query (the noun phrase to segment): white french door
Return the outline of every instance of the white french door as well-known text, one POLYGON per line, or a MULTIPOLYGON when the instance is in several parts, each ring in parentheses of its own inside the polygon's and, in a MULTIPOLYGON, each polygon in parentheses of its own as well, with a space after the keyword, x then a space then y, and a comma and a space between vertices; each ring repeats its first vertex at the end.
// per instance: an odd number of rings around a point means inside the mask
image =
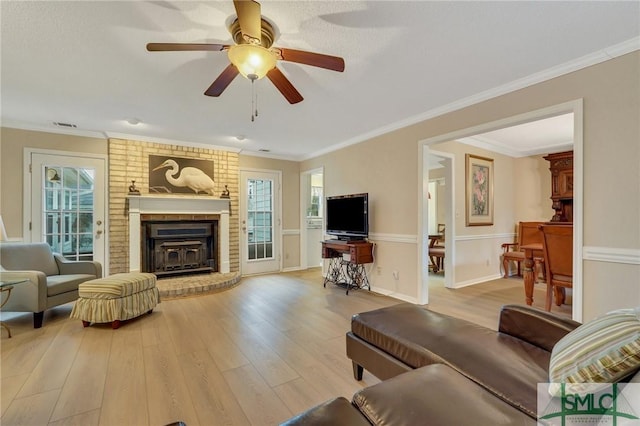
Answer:
POLYGON ((280 174, 276 172, 243 170, 240 174, 240 208, 241 212, 240 217, 241 266, 243 275, 273 272, 278 272, 280 268, 280 231, 281 223, 279 213, 280 174))
POLYGON ((25 209, 29 216, 29 224, 26 234, 31 242, 46 242, 51 246, 53 251, 61 254, 69 260, 94 260, 101 263, 106 275, 108 271, 106 243, 105 182, 105 174, 106 162, 104 158, 87 157, 39 152, 30 152, 31 186, 30 207, 25 209))

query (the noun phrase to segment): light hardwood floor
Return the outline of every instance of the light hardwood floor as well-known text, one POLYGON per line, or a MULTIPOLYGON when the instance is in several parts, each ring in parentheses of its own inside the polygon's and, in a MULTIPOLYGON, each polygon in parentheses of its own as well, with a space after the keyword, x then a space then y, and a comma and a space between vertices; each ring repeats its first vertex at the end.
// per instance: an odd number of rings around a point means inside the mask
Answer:
MULTIPOLYGON (((0 366, 2 425, 148 425, 155 426, 181 420, 189 425, 273 425, 325 400, 341 395, 349 399, 358 389, 379 382, 366 371, 362 383, 352 378, 351 362, 345 356, 345 332, 349 329, 351 314, 400 303, 396 300, 365 291, 352 291, 347 297, 343 289, 333 286, 323 287, 319 269, 309 271, 244 278, 239 286, 223 292, 204 296, 163 301, 154 311, 113 330, 107 324, 83 328, 80 321, 68 319, 72 303, 47 311, 43 328, 31 329, 31 315, 20 315, 8 321, 14 335, 10 340, 3 330, 0 366)), ((496 329, 499 306, 505 303, 520 303, 523 297, 522 280, 508 279, 457 290, 445 289, 434 280, 430 288, 430 309, 462 317, 496 329)), ((536 305, 541 306, 545 291, 536 288, 536 305)), ((562 314, 570 315, 565 307, 562 314)))
MULTIPOLYGON (((429 289, 429 309, 464 319, 493 329, 497 329, 500 306, 507 304, 525 304, 523 277, 512 277, 505 279, 497 279, 489 282, 456 289, 448 289, 444 287, 444 279, 441 274, 431 274, 429 289)), ((534 285, 533 306, 540 309, 545 309, 546 283, 540 282, 534 285)), ((572 302, 570 289, 567 295, 567 303, 559 307, 552 303, 551 312, 568 318, 572 316, 571 302, 572 302)))

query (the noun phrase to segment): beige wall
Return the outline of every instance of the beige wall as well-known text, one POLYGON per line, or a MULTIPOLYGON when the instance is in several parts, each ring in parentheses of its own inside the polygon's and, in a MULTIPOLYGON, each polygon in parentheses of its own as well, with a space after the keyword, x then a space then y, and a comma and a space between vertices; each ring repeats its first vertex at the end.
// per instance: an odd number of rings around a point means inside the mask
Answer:
POLYGON ((269 170, 282 172, 281 192, 282 196, 282 228, 283 232, 282 245, 282 264, 284 269, 293 269, 299 267, 301 263, 300 258, 300 169, 300 163, 295 161, 280 160, 262 157, 245 155, 240 155, 239 160, 239 170, 248 169, 269 170))
MULTIPOLYGON (((584 229, 583 242, 585 247, 606 248, 618 253, 640 249, 640 193, 638 189, 640 157, 640 128, 637 123, 640 112, 640 52, 630 54, 541 83, 377 137, 356 145, 302 162, 302 170, 325 167, 325 191, 327 195, 350 192, 369 192, 372 199, 372 232, 380 234, 406 234, 415 236, 418 228, 418 198, 419 194, 418 141, 582 98, 584 103, 584 229)), ((583 311, 584 319, 592 318, 610 307, 639 306, 638 289, 640 266, 594 258, 584 260, 583 288, 584 292, 583 311), (599 300, 602 286, 609 287, 606 304, 599 300), (617 280, 602 282, 606 276, 615 276, 617 280)), ((405 294, 409 298, 417 296, 416 283, 418 265, 417 246, 408 239, 404 245, 412 247, 400 257, 393 251, 379 250, 376 261, 385 264, 406 264, 406 276, 415 282, 405 294)), ((460 228, 458 234, 513 232, 514 217, 517 213, 513 210, 511 219, 500 213, 496 217, 496 225, 479 230, 460 228)), ((391 292, 398 285, 388 278, 381 286, 391 292)), ((514 194, 516 187, 511 186, 505 189, 514 194)), ((495 208, 502 208, 498 200, 495 208)), ((390 241, 381 244, 398 244, 390 241)))
POLYGON ((6 227, 7 233, 10 238, 23 238, 23 198, 24 148, 32 148, 85 153, 106 155, 108 150, 106 139, 95 138, 25 130, 2 127, 0 131, 0 212, 6 227))
POLYGON ((514 159, 514 190, 513 197, 515 208, 515 214, 518 221, 548 221, 554 216, 554 210, 550 207, 552 206, 551 195, 551 174, 549 170, 549 163, 541 155, 514 159))

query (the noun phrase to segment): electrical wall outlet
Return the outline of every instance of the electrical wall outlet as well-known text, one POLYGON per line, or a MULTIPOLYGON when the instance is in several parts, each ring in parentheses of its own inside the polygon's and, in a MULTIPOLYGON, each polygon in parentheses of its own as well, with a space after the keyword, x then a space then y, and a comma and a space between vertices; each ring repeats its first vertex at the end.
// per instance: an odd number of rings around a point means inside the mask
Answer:
POLYGON ((377 266, 376 271, 377 271, 377 275, 379 276, 382 275, 382 268, 381 266, 377 266))
POLYGON ((395 280, 399 280, 399 271, 395 270, 392 273, 393 277, 395 280))

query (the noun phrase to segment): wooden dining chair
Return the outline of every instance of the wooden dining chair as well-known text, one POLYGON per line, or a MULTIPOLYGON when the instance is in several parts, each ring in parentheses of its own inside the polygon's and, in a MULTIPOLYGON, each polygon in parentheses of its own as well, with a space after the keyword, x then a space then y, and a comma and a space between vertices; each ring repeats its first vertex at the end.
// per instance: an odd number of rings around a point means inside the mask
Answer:
MULTIPOLYGON (((502 264, 504 273, 503 278, 507 278, 509 275, 509 262, 515 262, 517 266, 517 275, 522 277, 521 262, 524 262, 524 252, 520 248, 521 246, 534 243, 542 243, 542 234, 538 227, 544 223, 542 222, 521 222, 518 223, 517 243, 505 243, 501 245, 503 251, 502 256, 502 264)), ((536 264, 536 270, 540 269, 540 263, 542 263, 542 258, 534 259, 536 264)))
POLYGON ((565 289, 573 286, 573 225, 540 225, 543 237, 543 251, 546 274, 547 289, 545 309, 550 312, 553 297, 555 296, 557 306, 561 306, 565 298, 565 289))
POLYGON ((428 252, 430 260, 430 269, 435 273, 440 271, 444 271, 445 241, 445 229, 443 224, 441 229, 440 224, 438 226, 438 234, 433 235, 429 235, 429 245, 428 252))

